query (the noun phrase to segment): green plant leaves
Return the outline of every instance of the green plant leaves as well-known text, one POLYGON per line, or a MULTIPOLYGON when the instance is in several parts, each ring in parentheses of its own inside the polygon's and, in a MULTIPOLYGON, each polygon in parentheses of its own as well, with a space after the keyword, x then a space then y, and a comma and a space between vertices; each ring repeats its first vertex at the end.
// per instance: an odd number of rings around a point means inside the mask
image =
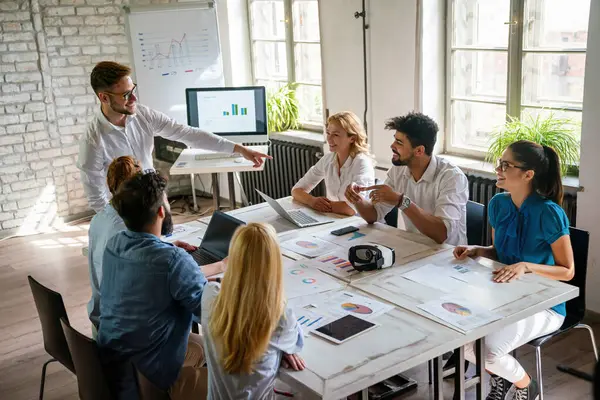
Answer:
POLYGON ((554 148, 560 158, 561 164, 562 174, 565 175, 570 166, 578 165, 580 154, 580 142, 574 130, 579 124, 571 119, 555 117, 553 113, 545 117, 538 115, 534 117, 528 114, 523 116, 521 120, 512 117, 500 128, 491 133, 490 139, 491 141, 486 157, 486 161, 493 163, 499 158, 507 147, 514 142, 521 140, 528 140, 536 143, 554 148))
POLYGON ((269 89, 267 93, 267 106, 268 128, 269 132, 280 132, 292 129, 297 129, 299 125, 298 121, 299 117, 299 104, 296 97, 295 86, 290 83, 275 90, 269 89))

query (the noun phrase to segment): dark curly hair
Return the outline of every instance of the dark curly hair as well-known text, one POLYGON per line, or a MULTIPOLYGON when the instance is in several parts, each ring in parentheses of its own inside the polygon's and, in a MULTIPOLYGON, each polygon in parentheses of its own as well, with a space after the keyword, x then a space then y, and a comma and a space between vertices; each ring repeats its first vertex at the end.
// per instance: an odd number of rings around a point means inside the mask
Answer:
POLYGON ((142 231, 156 220, 157 214, 159 209, 164 203, 164 193, 166 192, 167 180, 154 170, 153 172, 139 173, 128 180, 121 185, 112 200, 112 204, 123 220, 128 229, 132 231, 138 232, 142 231))
POLYGON ((403 116, 392 118, 386 121, 385 129, 397 131, 405 134, 413 147, 424 146, 426 154, 430 156, 432 153, 437 139, 438 127, 437 123, 431 118, 419 112, 411 112, 403 116))

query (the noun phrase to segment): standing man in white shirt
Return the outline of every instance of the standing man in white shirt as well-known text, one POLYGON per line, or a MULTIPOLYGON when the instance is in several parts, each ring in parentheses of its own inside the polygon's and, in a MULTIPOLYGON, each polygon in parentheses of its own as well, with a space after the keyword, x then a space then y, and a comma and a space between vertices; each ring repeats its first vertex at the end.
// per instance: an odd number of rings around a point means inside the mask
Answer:
POLYGON ((112 160, 121 156, 130 155, 139 160, 143 169, 153 169, 152 153, 154 146, 154 136, 161 136, 167 139, 182 142, 191 147, 227 153, 235 152, 254 163, 255 168, 261 166, 265 158, 272 158, 266 155, 249 149, 213 134, 202 130, 178 123, 164 114, 137 103, 136 86, 130 77, 131 69, 124 65, 109 61, 97 63, 91 74, 91 85, 102 105, 97 111, 80 140, 80 149, 77 165, 81 172, 81 179, 90 207, 97 212, 103 209, 109 202, 109 191, 106 184, 106 175, 107 169, 112 160))
POLYGON ((346 198, 356 206, 357 211, 369 224, 382 220, 395 206, 401 210, 407 231, 423 233, 438 243, 445 243, 453 245, 463 245, 467 243, 466 232, 466 204, 468 200, 468 180, 460 169, 442 158, 432 155, 438 132, 438 126, 432 119, 422 113, 412 112, 404 116, 392 118, 386 122, 386 129, 395 131, 394 140, 391 147, 393 153, 392 162, 394 166, 388 170, 387 178, 383 185, 364 187, 349 185, 346 191, 346 198), (363 199, 358 193, 371 190, 370 201, 363 199))

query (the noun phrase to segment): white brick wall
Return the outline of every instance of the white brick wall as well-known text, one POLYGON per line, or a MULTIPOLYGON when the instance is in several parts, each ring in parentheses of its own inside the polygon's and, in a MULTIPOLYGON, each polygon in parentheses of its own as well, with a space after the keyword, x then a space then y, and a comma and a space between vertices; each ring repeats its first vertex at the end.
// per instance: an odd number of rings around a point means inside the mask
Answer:
MULTIPOLYGON (((47 213, 55 209, 62 216, 76 215, 88 210, 76 165, 78 150, 78 138, 84 131, 86 123, 99 104, 89 86, 89 73, 97 61, 114 60, 130 65, 123 15, 121 9, 121 4, 139 4, 168 3, 168 0, 0 0, 0 230, 28 228, 48 218, 47 213)), ((171 193, 190 193, 189 177, 171 177, 169 184, 171 193)), ((158 161, 156 168, 167 174, 170 165, 158 161)))

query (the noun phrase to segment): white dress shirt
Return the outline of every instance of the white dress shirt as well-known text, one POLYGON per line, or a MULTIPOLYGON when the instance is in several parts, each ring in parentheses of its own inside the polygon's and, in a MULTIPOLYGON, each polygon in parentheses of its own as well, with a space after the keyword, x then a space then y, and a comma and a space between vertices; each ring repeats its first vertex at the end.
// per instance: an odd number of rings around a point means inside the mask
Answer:
POLYGON ((359 153, 356 157, 348 157, 341 169, 338 168, 337 154, 334 151, 325 155, 313 166, 309 170, 296 184, 292 189, 303 189, 309 194, 324 178, 325 182, 327 198, 333 201, 346 201, 345 192, 347 186, 354 182, 360 186, 370 186, 374 184, 374 170, 372 158, 363 153, 359 153))
MULTIPOLYGON (((443 158, 432 156, 430 163, 419 181, 415 180, 407 166, 394 166, 388 170, 387 177, 385 184, 392 187, 394 191, 402 193, 426 212, 442 219, 447 230, 447 238, 445 243, 452 245, 467 245, 466 226, 466 204, 468 200, 468 180, 462 171, 443 158)), ((395 205, 379 203, 375 205, 377 212, 378 219, 380 222, 395 205)), ((406 215, 402 213, 406 229, 412 232, 419 232, 406 215)))
POLYGON ((106 206, 110 198, 110 193, 106 184, 108 166, 117 157, 131 155, 141 162, 143 169, 153 169, 153 162, 154 136, 161 136, 170 140, 182 142, 193 148, 198 148, 227 153, 233 152, 235 143, 211 133, 185 125, 181 125, 166 115, 138 103, 135 115, 130 115, 126 117, 125 127, 118 127, 109 122, 99 108, 92 120, 88 125, 86 131, 80 139, 80 147, 77 165, 81 172, 81 179, 88 202, 90 207, 98 212, 106 206))

